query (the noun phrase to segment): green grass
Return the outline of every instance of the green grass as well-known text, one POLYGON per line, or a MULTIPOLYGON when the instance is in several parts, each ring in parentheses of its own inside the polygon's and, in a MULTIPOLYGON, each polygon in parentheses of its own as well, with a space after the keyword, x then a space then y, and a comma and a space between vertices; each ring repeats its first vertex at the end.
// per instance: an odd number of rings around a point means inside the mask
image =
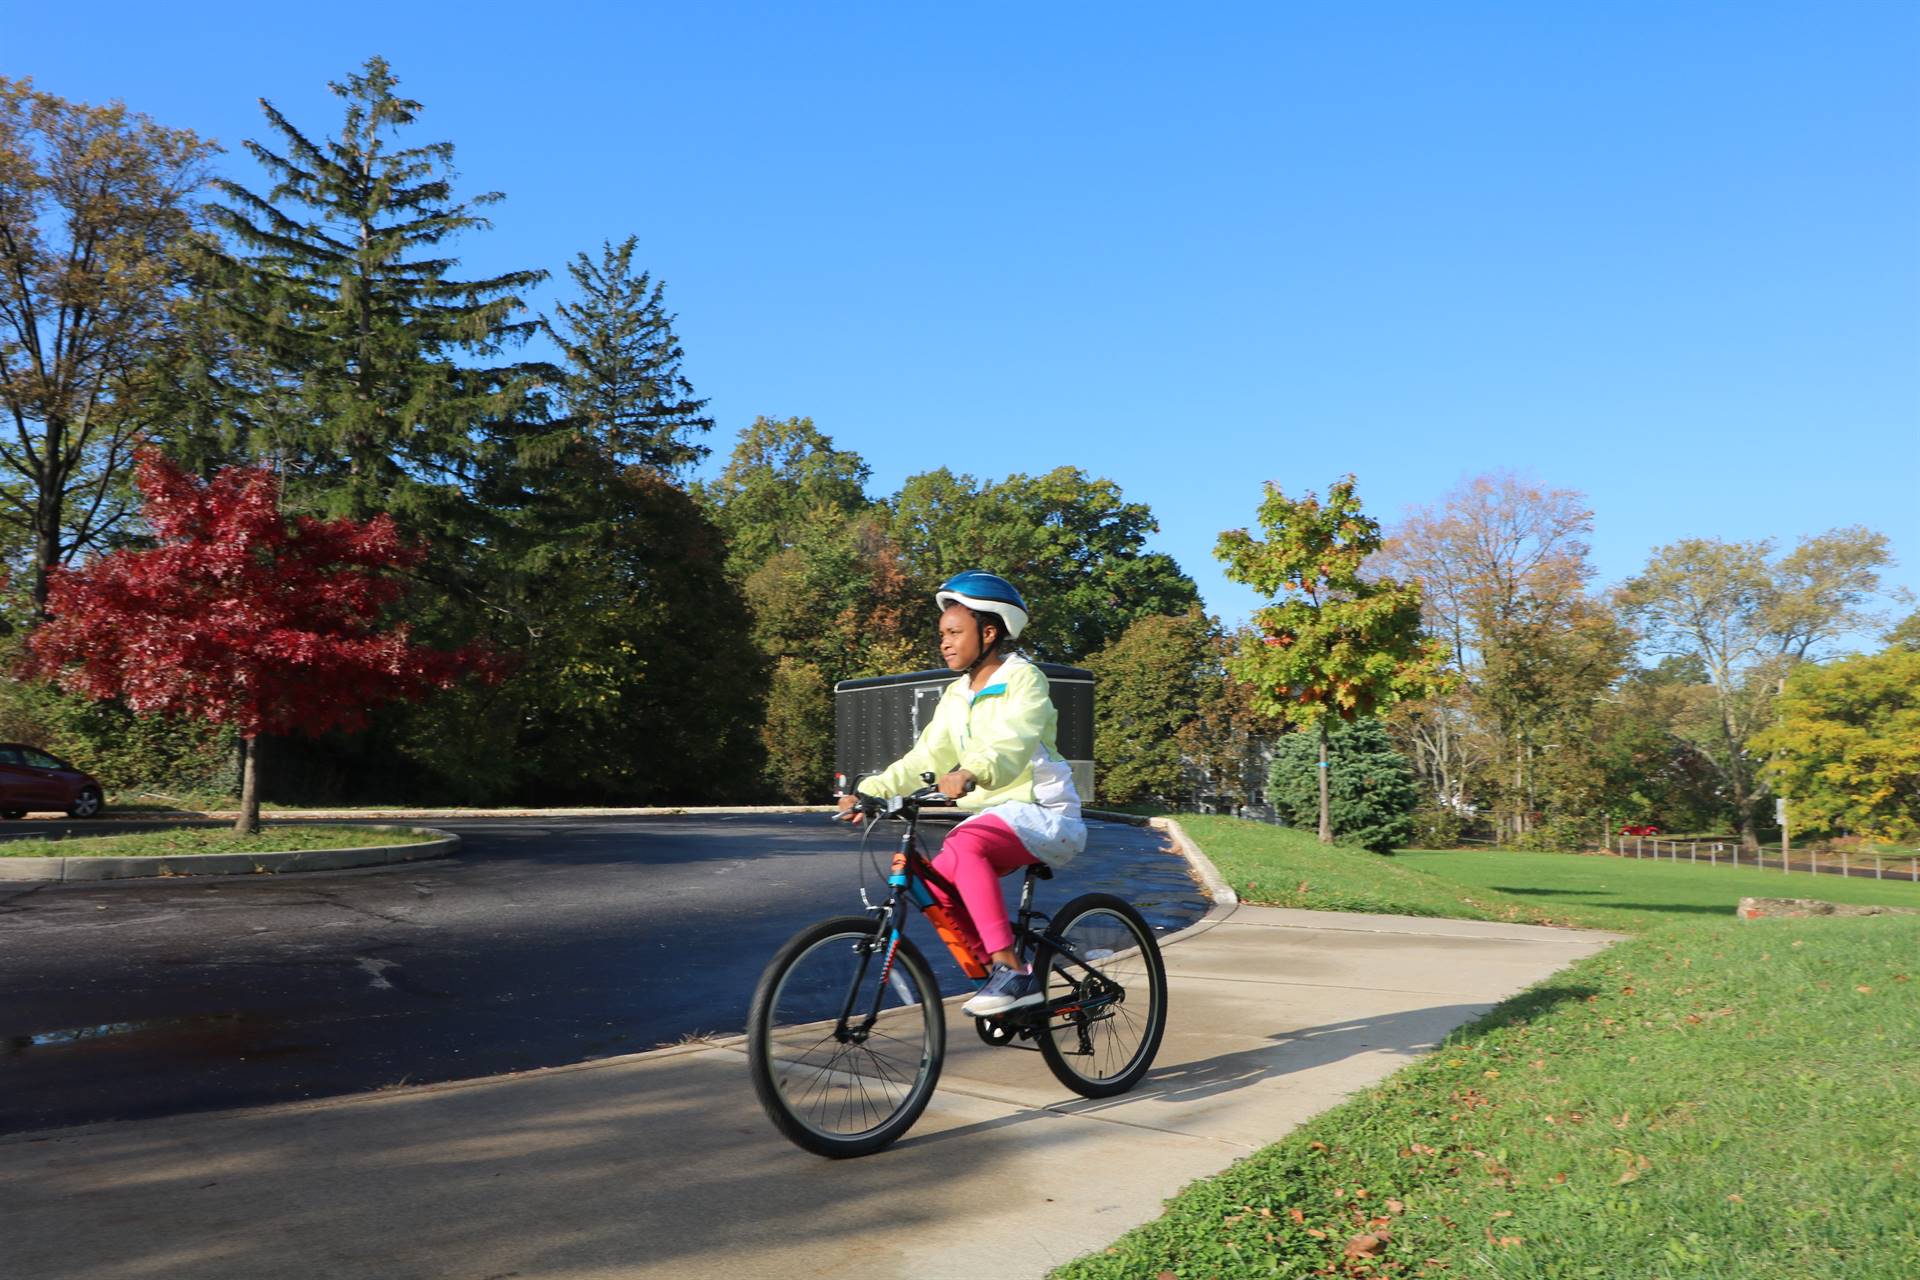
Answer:
POLYGON ((1920 1127, 1912 1102, 1920 1076, 1920 917, 1666 924, 1565 971, 1451 1037, 1445 1048, 1218 1176, 1191 1184, 1157 1221, 1055 1274, 1070 1280, 1268 1276, 1722 1277, 1739 1280, 1920 1275, 1920 1127), (1380 1226, 1389 1231, 1378 1259, 1346 1259, 1347 1242, 1380 1226))
POLYGON ((1404 851, 1390 860, 1468 890, 1552 907, 1580 923, 1633 931, 1660 921, 1732 915, 1740 897, 1803 897, 1842 903, 1920 907, 1920 885, 1907 881, 1878 880, 1718 866, 1661 860, 1490 850, 1404 851))
POLYGON ((1495 851, 1420 851, 1389 858, 1317 843, 1312 835, 1219 817, 1179 818, 1246 901, 1288 906, 1605 926, 1638 935, 1502 1004, 1432 1054, 1219 1175, 1190 1184, 1155 1221, 1056 1273, 1063 1280, 1279 1276, 1710 1277, 1739 1280, 1920 1275, 1920 1120, 1912 1103, 1920 1078, 1920 916, 1740 922, 1733 914, 1739 896, 1793 896, 1920 907, 1920 885, 1614 859, 1495 851), (1349 1241, 1385 1228, 1377 1255, 1348 1257, 1349 1241))
POLYGON ((1556 904, 1541 905, 1479 887, 1465 887, 1397 858, 1382 857, 1360 849, 1320 845, 1314 833, 1220 816, 1180 815, 1177 821, 1208 855, 1222 875, 1244 901, 1257 904, 1314 909, 1538 923, 1567 923, 1570 915, 1556 904))
POLYGON ((63 839, 25 838, 0 842, 0 857, 95 856, 173 856, 195 854, 284 852, 317 849, 373 847, 417 843, 430 838, 409 830, 385 830, 348 826, 308 826, 263 826, 257 834, 244 837, 225 827, 196 827, 122 835, 63 839))
POLYGON ((1679 917, 1731 916, 1741 896, 1806 897, 1846 903, 1920 906, 1920 885, 1899 881, 1881 881, 1596 856, 1492 850, 1404 851, 1388 858, 1345 846, 1321 846, 1313 833, 1219 816, 1183 815, 1178 819, 1244 901, 1261 905, 1635 930, 1679 917))

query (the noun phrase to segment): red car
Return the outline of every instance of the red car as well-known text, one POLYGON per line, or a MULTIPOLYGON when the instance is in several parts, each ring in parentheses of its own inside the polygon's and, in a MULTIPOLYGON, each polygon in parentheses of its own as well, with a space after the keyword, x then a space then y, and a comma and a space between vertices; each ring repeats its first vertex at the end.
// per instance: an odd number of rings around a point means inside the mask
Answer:
POLYGON ((0 742, 0 818, 11 820, 21 818, 31 811, 61 811, 74 818, 98 817, 103 807, 103 790, 97 781, 88 774, 30 745, 0 742))
POLYGON ((1619 830, 1619 834, 1634 836, 1653 836, 1661 834, 1661 830, 1658 826, 1650 824, 1629 824, 1622 826, 1619 830))

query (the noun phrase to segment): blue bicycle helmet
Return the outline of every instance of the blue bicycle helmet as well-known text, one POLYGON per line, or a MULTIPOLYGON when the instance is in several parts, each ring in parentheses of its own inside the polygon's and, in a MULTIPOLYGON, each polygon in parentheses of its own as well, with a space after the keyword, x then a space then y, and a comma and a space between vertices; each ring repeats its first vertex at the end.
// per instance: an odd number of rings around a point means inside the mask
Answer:
POLYGON ((1012 584, 1000 576, 980 570, 969 570, 953 575, 937 590, 936 599, 942 609, 958 604, 977 612, 994 614, 1003 619, 1008 640, 1017 639, 1029 622, 1029 614, 1024 599, 1012 584))

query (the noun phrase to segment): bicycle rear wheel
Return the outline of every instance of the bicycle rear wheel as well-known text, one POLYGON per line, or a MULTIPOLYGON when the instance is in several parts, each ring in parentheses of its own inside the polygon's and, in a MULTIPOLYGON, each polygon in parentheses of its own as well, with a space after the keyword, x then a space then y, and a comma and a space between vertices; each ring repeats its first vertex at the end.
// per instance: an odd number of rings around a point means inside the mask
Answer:
POLYGON ((945 1044, 944 1012, 936 982, 918 948, 901 937, 888 964, 888 939, 878 934, 873 919, 850 916, 823 921, 789 940, 769 963, 754 994, 748 1022, 748 1052, 753 1086, 765 1111, 782 1134, 806 1150, 836 1158, 866 1155, 892 1143, 914 1123, 928 1102, 941 1070, 945 1044))
POLYGON ((1049 1069, 1062 1084, 1083 1096, 1096 1098, 1112 1096, 1130 1089, 1149 1071, 1165 1030, 1168 1003, 1165 970, 1155 936, 1142 917, 1126 901, 1108 894, 1090 894, 1074 899, 1054 917, 1049 933, 1066 945, 1041 948, 1048 1022, 1038 1042, 1049 1069))

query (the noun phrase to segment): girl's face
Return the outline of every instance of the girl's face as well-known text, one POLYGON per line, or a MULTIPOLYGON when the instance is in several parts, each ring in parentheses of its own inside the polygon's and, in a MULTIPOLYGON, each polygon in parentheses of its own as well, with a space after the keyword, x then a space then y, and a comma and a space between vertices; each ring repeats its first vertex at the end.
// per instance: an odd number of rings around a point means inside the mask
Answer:
MULTIPOLYGON (((939 622, 939 646, 941 655, 950 671, 965 671, 978 661, 982 651, 981 634, 971 611, 961 605, 950 605, 941 615, 939 622)), ((986 628, 988 643, 992 642, 996 629, 989 624, 986 628)))

